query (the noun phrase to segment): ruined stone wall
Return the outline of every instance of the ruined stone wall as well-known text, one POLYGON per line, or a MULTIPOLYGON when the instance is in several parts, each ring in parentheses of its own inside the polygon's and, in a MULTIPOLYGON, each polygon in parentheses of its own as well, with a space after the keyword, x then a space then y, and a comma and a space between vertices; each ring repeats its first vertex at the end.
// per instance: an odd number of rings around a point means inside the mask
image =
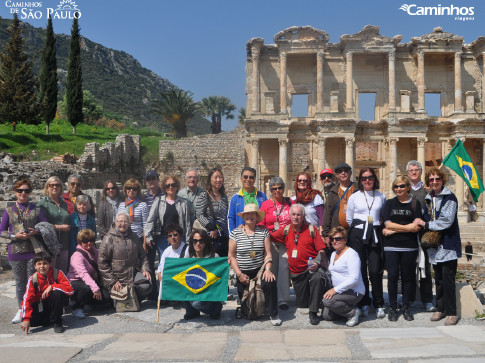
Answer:
POLYGON ((215 135, 205 135, 192 137, 179 140, 160 140, 159 149, 160 164, 158 170, 162 174, 174 174, 180 176, 183 183, 185 182, 185 177, 186 170, 190 167, 195 167, 201 173, 203 187, 205 188, 206 177, 210 169, 215 166, 220 166, 224 174, 227 194, 231 195, 240 188, 240 170, 246 165, 245 144, 245 131, 241 126, 230 132, 225 132, 215 135))

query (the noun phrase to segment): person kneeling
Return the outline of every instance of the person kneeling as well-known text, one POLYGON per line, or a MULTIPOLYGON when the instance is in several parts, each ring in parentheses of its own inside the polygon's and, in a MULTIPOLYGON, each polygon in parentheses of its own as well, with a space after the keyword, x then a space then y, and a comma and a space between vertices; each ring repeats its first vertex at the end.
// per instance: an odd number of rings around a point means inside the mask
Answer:
POLYGON ((54 269, 51 264, 51 257, 46 254, 41 254, 35 256, 34 265, 36 271, 29 279, 24 297, 21 306, 21 315, 22 319, 21 328, 27 335, 30 327, 54 325, 54 333, 63 333, 65 329, 62 324, 63 307, 68 303, 68 296, 73 295, 73 290, 68 280, 62 271, 54 269))
POLYGON ((365 288, 361 274, 361 265, 359 256, 357 252, 346 245, 347 235, 347 231, 342 227, 335 227, 329 232, 329 237, 335 251, 332 253, 329 266, 329 270, 331 274, 332 282, 334 287, 328 290, 324 295, 323 300, 324 310, 322 315, 325 320, 334 320, 340 316, 348 319, 346 325, 350 327, 355 326, 358 322, 361 311, 356 306, 362 299, 365 292, 365 288))

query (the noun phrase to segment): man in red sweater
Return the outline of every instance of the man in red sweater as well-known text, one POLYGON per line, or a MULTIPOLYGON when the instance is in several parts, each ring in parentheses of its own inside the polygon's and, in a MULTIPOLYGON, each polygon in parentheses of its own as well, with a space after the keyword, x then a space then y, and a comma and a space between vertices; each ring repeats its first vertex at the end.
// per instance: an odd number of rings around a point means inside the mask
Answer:
POLYGON ((29 279, 21 306, 21 314, 22 320, 21 327, 27 336, 30 327, 54 324, 54 333, 63 333, 65 329, 62 324, 63 307, 68 302, 68 296, 73 295, 73 289, 68 280, 62 271, 55 271, 51 265, 51 259, 49 255, 41 255, 35 256, 34 265, 36 272, 29 279))
POLYGON ((281 228, 274 232, 270 232, 272 238, 278 242, 286 244, 290 274, 296 296, 296 300, 298 308, 309 308, 309 314, 310 322, 313 326, 319 324, 318 310, 323 297, 324 289, 324 282, 318 269, 321 254, 324 255, 324 249, 326 246, 316 227, 310 227, 305 221, 305 210, 303 205, 299 204, 293 204, 290 209, 291 224, 285 228, 281 228), (310 267, 308 262, 310 257, 314 262, 310 267))

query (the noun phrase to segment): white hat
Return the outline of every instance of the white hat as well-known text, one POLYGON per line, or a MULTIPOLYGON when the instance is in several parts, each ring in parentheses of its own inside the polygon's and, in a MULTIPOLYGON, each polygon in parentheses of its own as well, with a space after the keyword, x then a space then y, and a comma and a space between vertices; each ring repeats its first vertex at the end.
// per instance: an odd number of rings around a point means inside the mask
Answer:
POLYGON ((265 217, 265 212, 260 210, 258 206, 255 204, 249 204, 245 205, 243 212, 236 214, 242 218, 245 213, 255 212, 258 214, 258 218, 256 223, 258 223, 262 222, 265 217))

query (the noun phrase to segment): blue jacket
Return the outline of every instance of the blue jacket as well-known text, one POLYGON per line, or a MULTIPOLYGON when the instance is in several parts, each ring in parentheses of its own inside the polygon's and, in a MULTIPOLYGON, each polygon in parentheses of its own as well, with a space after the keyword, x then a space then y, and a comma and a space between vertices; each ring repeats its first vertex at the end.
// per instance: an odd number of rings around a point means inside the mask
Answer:
MULTIPOLYGON (((76 251, 77 245, 77 235, 80 230, 79 225, 79 215, 77 211, 70 215, 70 227, 69 238, 70 236, 69 245, 69 259, 72 254, 76 251)), ((87 213, 86 228, 91 229, 96 235, 96 223, 95 218, 91 215, 87 213)))
MULTIPOLYGON (((236 214, 241 213, 244 209, 245 203, 243 195, 243 189, 241 188, 239 192, 232 197, 229 205, 228 216, 228 221, 229 233, 234 229, 240 225, 244 223, 243 219, 236 214)), ((267 200, 266 196, 263 192, 259 191, 255 188, 256 193, 256 197, 258 204, 259 209, 262 203, 267 200)))
MULTIPOLYGON (((436 196, 436 219, 434 222, 426 206, 423 209, 423 218, 426 222, 425 228, 432 231, 441 231, 443 239, 443 248, 447 250, 454 250, 459 258, 462 256, 461 245, 461 240, 457 216, 458 202, 456 196, 445 186, 439 195, 436 196)), ((431 194, 427 194, 425 198, 426 204, 427 205, 431 204, 432 198, 431 194)))

